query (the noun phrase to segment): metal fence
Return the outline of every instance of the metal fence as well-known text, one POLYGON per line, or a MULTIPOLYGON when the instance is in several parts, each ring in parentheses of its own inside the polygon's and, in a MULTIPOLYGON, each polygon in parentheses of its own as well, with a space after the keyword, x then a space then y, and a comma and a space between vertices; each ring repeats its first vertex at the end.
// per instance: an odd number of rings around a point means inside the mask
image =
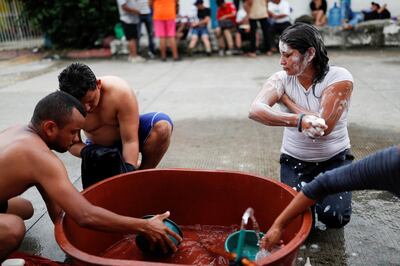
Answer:
POLYGON ((26 18, 24 18, 21 14, 23 8, 22 1, 24 0, 0 0, 0 49, 8 49, 27 48, 39 46, 43 44, 43 34, 38 30, 33 27, 26 18))

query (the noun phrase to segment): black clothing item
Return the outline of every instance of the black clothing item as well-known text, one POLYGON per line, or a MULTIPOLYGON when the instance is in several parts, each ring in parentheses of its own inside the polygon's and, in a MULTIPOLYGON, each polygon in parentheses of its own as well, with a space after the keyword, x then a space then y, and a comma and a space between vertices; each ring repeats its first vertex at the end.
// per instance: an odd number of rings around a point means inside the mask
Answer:
POLYGON ((202 9, 198 9, 197 16, 199 20, 201 20, 207 17, 207 16, 209 17, 211 16, 211 12, 210 8, 206 8, 206 7, 202 9))
POLYGON ((317 176, 314 180, 303 187, 302 192, 308 197, 314 200, 322 198, 330 194, 346 191, 370 189, 385 190, 394 194, 398 197, 400 197, 400 149, 395 146, 379 151, 355 163, 351 164, 328 171, 317 176))
POLYGON ((91 185, 110 177, 120 174, 136 170, 131 164, 125 163, 119 150, 117 147, 106 147, 99 145, 95 144, 91 144, 84 147, 81 151, 82 162, 81 166, 82 182, 83 188, 87 188, 91 185))
POLYGON ((327 4, 326 0, 322 0, 321 6, 317 9, 313 1, 310 2, 310 9, 313 11, 322 10, 324 14, 326 14, 327 8, 327 4))
POLYGON ((364 21, 366 21, 378 19, 387 19, 391 17, 391 13, 386 9, 385 9, 380 13, 379 13, 376 11, 369 12, 367 11, 363 11, 364 17, 364 21))
POLYGON ((8 201, 4 201, 6 202, 0 202, 0 213, 6 213, 8 208, 8 201))
POLYGON ((125 36, 128 41, 133 39, 136 40, 137 40, 138 36, 138 24, 129 24, 122 21, 121 22, 125 36))

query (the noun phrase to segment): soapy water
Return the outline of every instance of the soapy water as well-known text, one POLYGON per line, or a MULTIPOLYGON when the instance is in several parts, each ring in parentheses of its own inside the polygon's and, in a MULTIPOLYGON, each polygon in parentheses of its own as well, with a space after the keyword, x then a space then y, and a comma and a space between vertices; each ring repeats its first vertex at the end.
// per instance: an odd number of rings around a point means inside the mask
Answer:
POLYGON ((178 247, 178 251, 169 256, 161 257, 154 257, 143 254, 136 245, 135 240, 136 235, 128 235, 116 243, 111 246, 100 255, 100 256, 115 259, 133 260, 180 264, 203 265, 228 265, 229 261, 227 257, 224 248, 225 239, 232 233, 238 230, 239 226, 235 225, 229 226, 205 225, 187 225, 185 226, 180 226, 183 233, 183 240, 178 247))

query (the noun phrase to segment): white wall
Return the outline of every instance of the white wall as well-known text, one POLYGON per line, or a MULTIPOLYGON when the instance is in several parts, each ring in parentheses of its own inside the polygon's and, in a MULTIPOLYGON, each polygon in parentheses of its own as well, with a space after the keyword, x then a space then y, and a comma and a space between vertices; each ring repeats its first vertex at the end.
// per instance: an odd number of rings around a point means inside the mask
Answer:
MULTIPOLYGON (((309 5, 310 0, 286 0, 291 4, 293 8, 293 12, 292 17, 295 18, 301 15, 309 13, 309 5)), ((392 16, 400 16, 400 0, 375 0, 373 1, 382 4, 387 3, 389 11, 391 12, 392 16)), ((351 0, 353 11, 359 11, 370 6, 371 1, 367 0, 351 0)), ((196 0, 179 0, 180 5, 182 14, 189 14, 193 8, 193 4, 196 0)), ((327 0, 328 4, 328 9, 332 7, 335 1, 339 4, 340 0, 327 0)), ((209 7, 209 0, 204 0, 205 5, 209 7)))

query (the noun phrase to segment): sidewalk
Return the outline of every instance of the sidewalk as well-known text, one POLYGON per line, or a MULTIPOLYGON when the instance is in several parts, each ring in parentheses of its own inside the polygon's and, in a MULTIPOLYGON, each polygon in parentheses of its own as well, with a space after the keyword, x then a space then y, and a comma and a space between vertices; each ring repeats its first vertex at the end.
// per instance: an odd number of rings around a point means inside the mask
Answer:
MULTIPOLYGON (((184 59, 180 62, 161 62, 156 60, 132 65, 124 60, 86 60, 97 76, 112 74, 124 78, 133 86, 137 93, 141 112, 160 111, 168 113, 174 119, 174 131, 170 148, 159 168, 179 167, 240 170, 279 179, 279 151, 282 133, 282 128, 267 127, 249 120, 247 116, 250 104, 269 75, 279 70, 279 56, 270 57, 262 56, 255 59, 237 56, 184 59)), ((400 92, 397 79, 400 68, 400 51, 330 51, 331 63, 345 67, 354 75, 355 83, 349 118, 349 127, 354 156, 359 159, 374 151, 400 142, 400 106, 399 102, 400 92)), ((400 259, 400 201, 386 192, 355 192, 353 201, 354 211, 352 220, 344 229, 313 232, 299 255, 298 265, 303 265, 307 257, 311 257, 311 265, 399 265, 400 259)), ((58 88, 57 77, 63 67, 71 62, 61 61, 53 63, 29 62, 12 69, 12 65, 0 69, 0 80, 5 75, 13 75, 42 69, 37 75, 0 86, 0 130, 16 123, 25 123, 29 120, 36 102, 45 95, 58 88)), ((53 227, 40 197, 35 189, 31 189, 23 196, 32 200, 35 207, 35 216, 26 223, 27 235, 20 250, 27 251, 56 260, 63 260, 65 256, 54 240, 53 227)), ((58 154, 67 167, 71 181, 80 189, 80 161, 69 154, 58 154)))

